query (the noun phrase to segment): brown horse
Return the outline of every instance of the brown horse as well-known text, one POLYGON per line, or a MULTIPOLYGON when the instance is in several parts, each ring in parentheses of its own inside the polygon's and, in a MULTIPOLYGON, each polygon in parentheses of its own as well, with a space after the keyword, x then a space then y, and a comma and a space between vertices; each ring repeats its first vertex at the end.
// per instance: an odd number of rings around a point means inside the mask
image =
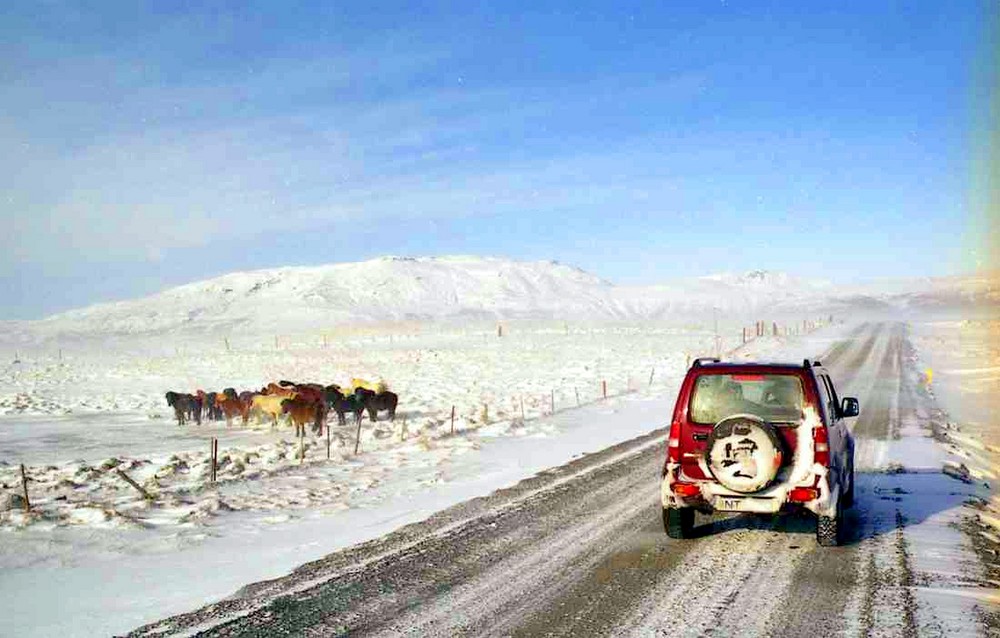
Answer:
POLYGON ((300 398, 293 398, 281 400, 282 413, 289 414, 296 430, 296 436, 304 436, 305 432, 305 427, 308 423, 312 423, 314 428, 314 432, 319 432, 322 428, 322 422, 325 415, 323 404, 310 401, 300 398))
POLYGON ((296 391, 289 387, 284 387, 272 382, 267 385, 265 394, 269 396, 277 396, 287 398, 294 398, 296 395, 296 391))
POLYGON ((232 418, 236 416, 240 416, 244 425, 248 422, 249 408, 244 405, 237 397, 222 394, 216 396, 216 406, 221 410, 225 417, 227 427, 231 426, 232 418))

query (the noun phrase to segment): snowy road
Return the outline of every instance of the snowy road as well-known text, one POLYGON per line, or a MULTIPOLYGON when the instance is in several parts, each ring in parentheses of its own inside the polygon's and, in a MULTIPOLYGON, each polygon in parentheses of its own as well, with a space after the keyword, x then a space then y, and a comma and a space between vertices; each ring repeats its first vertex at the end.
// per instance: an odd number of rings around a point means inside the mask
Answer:
POLYGON ((986 579, 968 538, 960 529, 964 503, 979 489, 939 472, 948 452, 928 436, 932 402, 920 385, 904 324, 865 324, 823 356, 842 395, 858 396, 863 410, 853 427, 857 440, 858 500, 848 519, 849 540, 842 548, 818 548, 809 518, 717 517, 702 521, 698 539, 673 541, 663 534, 658 497, 664 433, 660 430, 564 465, 483 498, 468 501, 377 540, 342 551, 305 566, 286 578, 251 585, 229 600, 138 630, 137 635, 200 629, 207 635, 417 635, 926 636, 988 636, 997 584, 986 579))

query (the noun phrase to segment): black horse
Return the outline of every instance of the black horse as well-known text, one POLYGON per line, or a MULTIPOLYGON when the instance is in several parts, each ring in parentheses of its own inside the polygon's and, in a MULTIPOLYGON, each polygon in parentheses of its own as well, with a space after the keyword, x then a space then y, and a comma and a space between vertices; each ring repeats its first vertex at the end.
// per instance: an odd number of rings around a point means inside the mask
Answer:
POLYGON ((339 425, 346 425, 345 413, 350 412, 354 414, 355 419, 355 423, 360 423, 365 406, 363 400, 356 392, 346 396, 338 385, 334 385, 324 387, 324 397, 328 408, 337 414, 339 425))
POLYGON ((168 405, 173 408, 179 425, 184 425, 187 418, 194 418, 197 424, 201 424, 201 402, 199 398, 191 394, 168 391, 165 395, 168 405))
POLYGON ((382 410, 387 410, 390 421, 395 419, 395 413, 398 403, 398 395, 390 391, 385 391, 378 393, 365 388, 360 387, 355 389, 355 395, 360 396, 365 408, 367 409, 369 416, 372 421, 377 421, 377 413, 382 410))
POLYGON ((208 392, 205 396, 205 402, 207 410, 207 417, 209 420, 218 421, 224 418, 223 412, 220 406, 217 405, 216 401, 216 397, 222 395, 222 393, 212 392, 208 392))

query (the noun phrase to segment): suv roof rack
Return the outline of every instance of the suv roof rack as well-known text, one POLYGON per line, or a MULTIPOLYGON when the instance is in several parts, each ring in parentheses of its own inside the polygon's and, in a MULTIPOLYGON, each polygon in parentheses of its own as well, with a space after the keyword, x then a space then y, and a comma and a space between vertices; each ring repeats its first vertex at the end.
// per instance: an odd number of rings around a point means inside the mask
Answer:
POLYGON ((813 362, 813 367, 822 367, 822 363, 818 360, 817 360, 813 362))
POLYGON ((803 359, 803 367, 808 368, 812 367, 810 360, 807 358, 805 359, 803 359))
POLYGON ((696 357, 692 363, 691 367, 694 368, 702 366, 705 363, 719 363, 721 359, 714 357, 696 357))

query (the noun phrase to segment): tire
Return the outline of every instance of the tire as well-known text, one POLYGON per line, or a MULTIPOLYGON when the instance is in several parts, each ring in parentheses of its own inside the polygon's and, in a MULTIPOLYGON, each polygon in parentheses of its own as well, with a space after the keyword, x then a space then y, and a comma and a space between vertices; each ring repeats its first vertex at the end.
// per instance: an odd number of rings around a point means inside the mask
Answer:
POLYGON ((841 539, 841 530, 843 517, 842 512, 842 504, 838 501, 837 509, 833 517, 817 515, 816 528, 816 533, 817 543, 821 546, 828 547, 839 546, 841 539))
POLYGON ((849 487, 843 496, 843 505, 845 509, 853 507, 855 496, 855 474, 853 464, 853 460, 848 474, 849 482, 849 487))
POLYGON ((750 494, 762 491, 772 484, 785 461, 784 446, 779 436, 772 426, 756 416, 742 414, 725 418, 718 422, 709 435, 705 450, 705 461, 711 475, 723 486, 731 491, 743 494, 750 494))
POLYGON ((694 533, 694 517, 695 511, 691 508, 663 508, 663 519, 665 531, 668 537, 675 539, 688 539, 693 537, 694 533))

